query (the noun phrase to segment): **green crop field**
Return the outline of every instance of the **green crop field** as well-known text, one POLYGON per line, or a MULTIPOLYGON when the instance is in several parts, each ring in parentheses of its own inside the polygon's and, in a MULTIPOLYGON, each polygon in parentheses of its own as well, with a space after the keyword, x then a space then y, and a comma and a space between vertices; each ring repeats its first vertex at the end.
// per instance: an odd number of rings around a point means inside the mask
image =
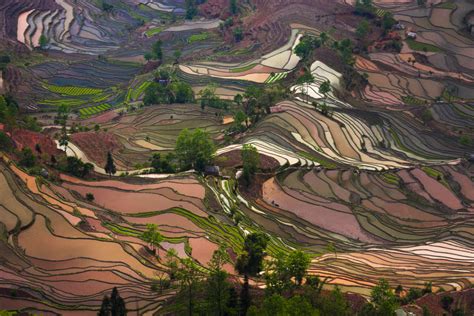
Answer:
POLYGON ((85 108, 80 109, 79 111, 81 118, 87 118, 94 115, 98 114, 107 110, 111 108, 112 107, 108 104, 101 104, 101 105, 85 108))
POLYGON ((206 32, 203 32, 203 33, 191 35, 187 40, 190 44, 195 42, 202 41, 203 41, 209 38, 210 34, 206 32))
POLYGON ((81 87, 69 86, 63 86, 51 85, 48 84, 44 85, 45 89, 58 94, 69 96, 95 95, 100 93, 104 90, 100 89, 94 88, 81 87))

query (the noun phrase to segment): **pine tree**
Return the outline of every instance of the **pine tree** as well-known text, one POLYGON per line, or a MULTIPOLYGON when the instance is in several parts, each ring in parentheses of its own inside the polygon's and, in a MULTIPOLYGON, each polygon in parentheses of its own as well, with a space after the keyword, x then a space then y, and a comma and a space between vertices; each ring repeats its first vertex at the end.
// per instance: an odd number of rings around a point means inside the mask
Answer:
POLYGON ((112 316, 125 316, 127 313, 124 300, 121 298, 116 287, 114 287, 112 291, 111 300, 110 298, 111 308, 111 312, 112 316))
POLYGON ((98 316, 109 316, 111 311, 110 300, 108 296, 106 294, 103 299, 102 304, 100 310, 98 314, 98 316))
POLYGON ((105 172, 111 177, 114 174, 116 173, 116 166, 115 166, 113 158, 111 152, 108 152, 107 156, 107 160, 104 170, 105 168, 105 172))

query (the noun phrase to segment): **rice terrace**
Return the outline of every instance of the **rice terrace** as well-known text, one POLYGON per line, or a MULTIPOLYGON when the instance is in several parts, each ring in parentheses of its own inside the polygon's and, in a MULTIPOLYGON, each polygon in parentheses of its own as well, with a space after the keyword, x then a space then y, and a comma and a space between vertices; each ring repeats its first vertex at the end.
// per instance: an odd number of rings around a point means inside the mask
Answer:
POLYGON ((351 316, 474 316, 474 0, 1 0, 0 5, 0 315, 68 315, 351 316))

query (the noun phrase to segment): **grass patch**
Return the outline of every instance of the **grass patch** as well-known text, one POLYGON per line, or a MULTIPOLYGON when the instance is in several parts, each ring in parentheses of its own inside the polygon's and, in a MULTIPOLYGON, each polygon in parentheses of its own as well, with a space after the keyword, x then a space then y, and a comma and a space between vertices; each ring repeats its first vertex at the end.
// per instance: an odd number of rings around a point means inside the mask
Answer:
POLYGON ((448 183, 446 181, 443 173, 435 169, 430 167, 425 166, 421 168, 427 175, 436 180, 445 186, 445 187, 450 188, 448 183))
POLYGON ((145 34, 147 37, 151 37, 160 33, 164 30, 164 27, 156 27, 154 28, 148 29, 145 33, 145 34))
POLYGON ((188 43, 191 44, 195 42, 203 41, 209 38, 210 36, 210 34, 206 32, 203 32, 203 33, 191 35, 187 40, 188 43))
POLYGON ((326 159, 317 157, 310 154, 306 152, 297 152, 297 154, 307 159, 318 163, 322 166, 327 169, 334 169, 338 166, 336 164, 326 159))
POLYGON ((430 44, 422 43, 410 38, 409 38, 407 39, 406 40, 407 45, 408 43, 409 48, 416 51, 431 52, 441 52, 442 50, 438 47, 430 44))

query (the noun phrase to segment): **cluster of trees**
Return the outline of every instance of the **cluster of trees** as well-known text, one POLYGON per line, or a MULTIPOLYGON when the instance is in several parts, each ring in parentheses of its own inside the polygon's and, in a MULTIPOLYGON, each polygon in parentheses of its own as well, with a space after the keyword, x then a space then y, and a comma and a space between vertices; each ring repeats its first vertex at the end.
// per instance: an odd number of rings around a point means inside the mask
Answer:
POLYGON ((246 125, 246 127, 249 120, 252 125, 256 123, 267 114, 270 113, 270 108, 274 105, 288 96, 288 92, 286 88, 278 84, 272 84, 274 85, 260 86, 248 86, 243 94, 238 94, 233 98, 237 106, 242 107, 244 112, 246 125))
POLYGON ((41 130, 41 127, 38 123, 36 118, 28 115, 20 115, 19 110, 18 104, 11 95, 0 95, 0 123, 4 124, 6 131, 12 131, 15 127, 20 127, 28 130, 37 132, 41 130))
POLYGON ((374 18, 375 16, 375 8, 373 5, 373 1, 371 0, 357 0, 354 7, 354 14, 363 16, 369 18, 374 18))
MULTIPOLYGON (((274 259, 266 260, 269 237, 265 234, 257 232, 246 235, 242 252, 236 260, 235 267, 239 274, 243 275, 243 284, 237 288, 230 280, 230 276, 224 269, 224 265, 231 263, 229 256, 224 245, 215 251, 209 264, 208 272, 199 269, 192 259, 178 259, 174 251, 169 251, 165 257, 169 269, 166 281, 161 280, 153 288, 160 291, 176 284, 179 289, 179 293, 173 305, 169 309, 175 313, 191 315, 199 314, 210 315, 293 315, 297 316, 316 315, 348 316, 353 314, 349 304, 345 297, 337 286, 329 293, 325 293, 321 290, 327 281, 307 274, 311 258, 302 250, 297 250, 284 254, 276 255, 274 259), (260 290, 252 289, 249 284, 249 278, 263 279, 266 285, 263 298, 260 290)), ((394 316, 399 304, 398 298, 385 280, 381 280, 371 293, 371 301, 364 306, 358 315, 365 316, 394 316)))
POLYGON ((295 54, 302 59, 302 61, 306 64, 311 56, 314 50, 318 48, 327 44, 329 40, 329 37, 327 33, 323 32, 318 37, 307 35, 303 36, 300 41, 296 46, 294 50, 295 54))
POLYGON ((242 162, 243 166, 242 174, 242 178, 245 184, 245 185, 249 186, 253 178, 259 167, 260 159, 259 154, 256 147, 252 145, 248 144, 244 144, 241 153, 242 162))
POLYGON ((175 163, 176 158, 176 154, 170 153, 166 154, 162 159, 162 155, 158 153, 154 153, 150 160, 150 165, 155 173, 175 173, 177 169, 177 167, 175 163))
POLYGON ((207 86, 199 92, 199 99, 200 105, 203 110, 207 107, 222 109, 227 109, 229 104, 229 102, 220 99, 216 94, 217 85, 215 84, 210 84, 207 86))
MULTIPOLYGON (((266 234, 259 232, 250 233, 245 237, 243 247, 235 262, 235 269, 243 278, 243 285, 227 272, 224 266, 232 263, 226 245, 222 245, 214 252, 207 269, 200 268, 192 258, 180 259, 175 249, 170 249, 161 258, 158 251, 163 238, 156 224, 150 224, 140 237, 148 243, 148 249, 152 251, 166 268, 162 274, 158 274, 150 289, 161 294, 169 289, 172 293, 177 289, 178 293, 170 305, 162 311, 166 313, 185 315, 218 315, 222 316, 241 315, 255 316, 259 315, 304 316, 328 315, 335 316, 349 316, 355 313, 345 296, 337 286, 330 292, 322 292, 327 280, 307 273, 312 258, 301 249, 277 254, 267 260, 267 250, 270 240, 266 234), (250 287, 249 278, 259 281, 265 281, 265 291, 250 287)), ((358 310, 357 316, 395 316, 398 308, 402 305, 413 302, 421 296, 432 292, 431 282, 426 283, 424 289, 411 289, 407 292, 400 286, 393 290, 385 279, 381 279, 371 292, 369 301, 358 310)), ((126 308, 116 289, 113 289, 111 298, 105 297, 98 315, 126 315, 126 308)), ((446 294, 441 301, 441 305, 446 311, 458 316, 465 315, 461 309, 452 310, 453 298, 446 294)), ((423 315, 431 315, 426 307, 423 310, 423 315)), ((328 251, 335 251, 333 246, 328 246, 328 251)))
POLYGON ((185 18, 189 20, 193 19, 198 13, 198 5, 202 4, 203 3, 207 1, 205 0, 186 0, 185 3, 185 7, 186 11, 185 18))
POLYGON ((110 299, 107 295, 103 298, 100 310, 99 311, 98 316, 123 316, 127 315, 126 306, 124 300, 120 296, 117 288, 114 286, 110 299))
POLYGON ((219 26, 220 30, 223 32, 230 30, 232 28, 232 35, 234 39, 235 42, 240 42, 244 37, 244 33, 243 29, 240 25, 236 26, 233 29, 234 23, 234 17, 230 17, 225 20, 225 21, 220 23, 219 26))
POLYGON ((113 5, 103 0, 101 4, 102 8, 103 11, 109 13, 113 11, 114 7, 113 5))
POLYGON ((72 157, 67 157, 64 159, 62 159, 57 163, 56 168, 64 172, 80 178, 84 178, 88 176, 93 170, 94 169, 92 164, 90 163, 84 163, 81 159, 74 157, 70 156, 72 157))
POLYGON ((153 82, 149 85, 145 91, 144 97, 143 101, 146 106, 154 104, 161 104, 184 103, 193 103, 195 99, 194 93, 191 86, 184 82, 176 80, 177 81, 169 82, 170 81, 153 82))

